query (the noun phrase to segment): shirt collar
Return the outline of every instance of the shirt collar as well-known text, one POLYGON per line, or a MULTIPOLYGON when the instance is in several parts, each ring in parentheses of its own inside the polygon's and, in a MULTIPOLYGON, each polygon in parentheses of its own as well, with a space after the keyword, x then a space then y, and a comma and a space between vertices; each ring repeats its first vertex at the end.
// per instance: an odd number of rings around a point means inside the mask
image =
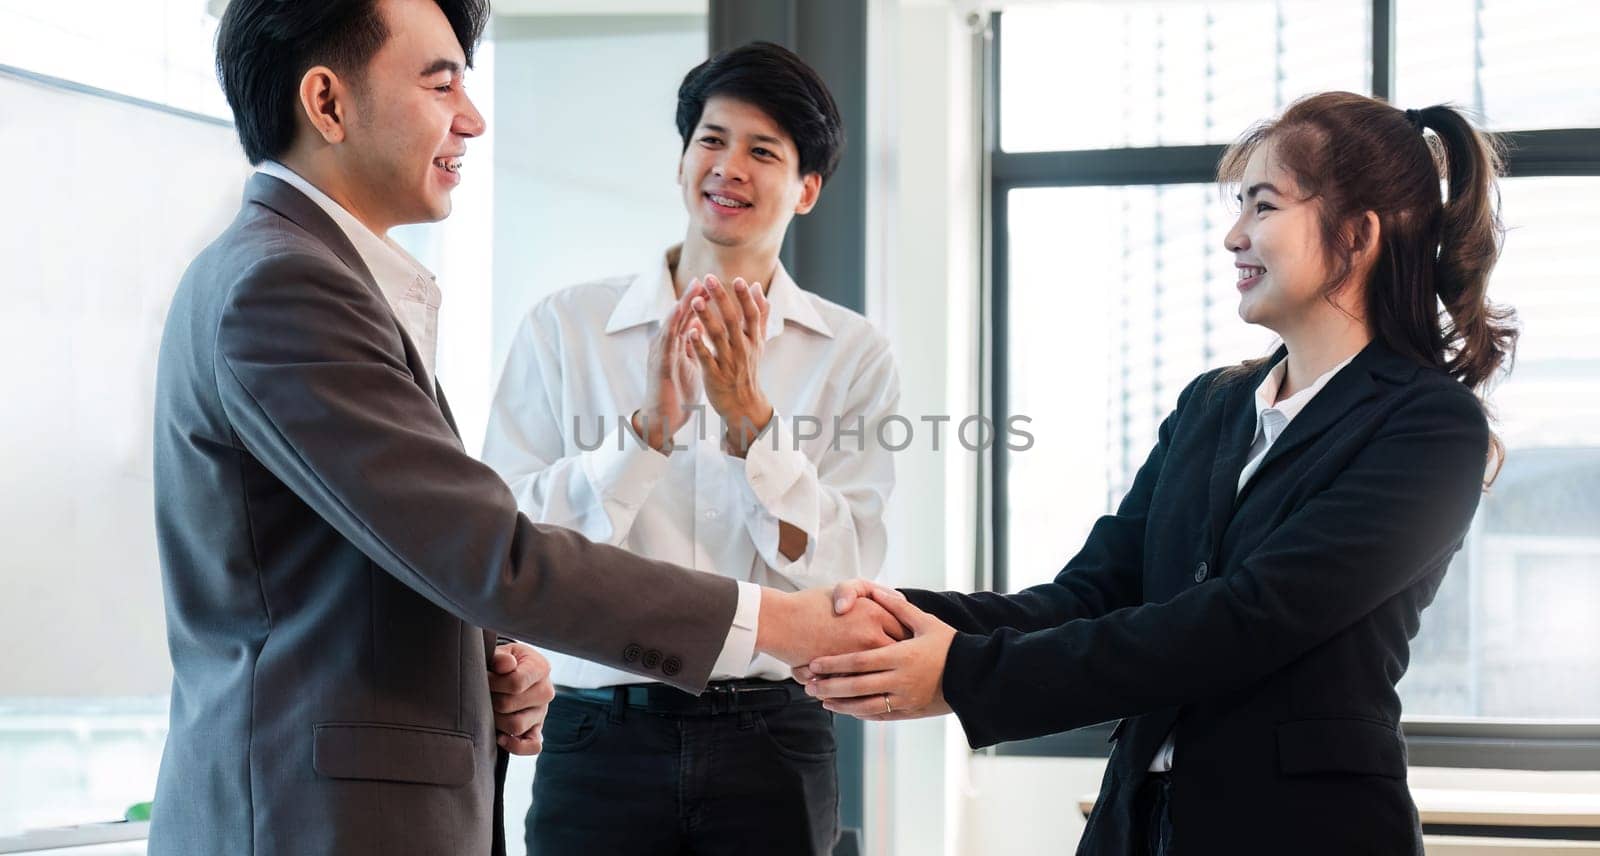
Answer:
POLYGON ((286 182, 308 197, 329 215, 349 239, 387 300, 393 305, 408 300, 428 303, 436 309, 439 303, 437 289, 419 289, 419 278, 429 287, 435 283, 435 275, 391 239, 376 235, 336 201, 289 168, 278 162, 268 159, 259 166, 258 171, 286 182))
MULTIPOLYGON (((681 251, 681 244, 669 248, 660 258, 659 263, 653 270, 640 274, 634 278, 608 319, 605 330, 609 334, 643 324, 658 323, 670 313, 676 300, 671 267, 681 251)), ((769 340, 780 334, 786 321, 792 321, 829 338, 833 336, 831 328, 821 316, 809 295, 802 291, 779 260, 766 293, 771 308, 765 336, 769 340)))
POLYGON ((1282 420, 1274 420, 1279 429, 1286 427, 1335 376, 1355 358, 1353 354, 1320 376, 1312 384, 1281 401, 1274 403, 1287 371, 1287 356, 1279 360, 1268 373, 1255 392, 1256 432, 1258 436, 1264 428, 1266 413, 1275 412, 1282 420))

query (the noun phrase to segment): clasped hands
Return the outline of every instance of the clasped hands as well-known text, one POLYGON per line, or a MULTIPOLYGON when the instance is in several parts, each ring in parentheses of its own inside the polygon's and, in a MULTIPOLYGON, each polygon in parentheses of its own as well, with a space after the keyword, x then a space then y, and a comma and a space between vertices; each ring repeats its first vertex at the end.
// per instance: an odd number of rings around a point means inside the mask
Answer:
MULTIPOLYGON (((951 712, 941 689, 944 667, 955 629, 910 603, 901 592, 863 580, 841 582, 831 593, 833 619, 840 631, 818 641, 826 652, 809 658, 798 652, 768 650, 793 666, 793 676, 811 696, 821 699, 826 709, 872 721, 889 721, 927 717, 951 712), (850 636, 848 628, 866 627, 868 633, 850 636)), ((828 596, 826 590, 819 589, 789 595, 814 599, 828 596)), ((769 619, 764 600, 762 625, 769 619)))
POLYGON ((703 387, 707 400, 727 425, 725 440, 730 452, 741 457, 772 418, 773 409, 760 387, 758 374, 770 305, 759 283, 747 284, 741 277, 726 285, 710 275, 691 281, 652 341, 648 359, 646 403, 631 416, 634 432, 652 447, 670 455, 670 438, 686 423, 703 387))

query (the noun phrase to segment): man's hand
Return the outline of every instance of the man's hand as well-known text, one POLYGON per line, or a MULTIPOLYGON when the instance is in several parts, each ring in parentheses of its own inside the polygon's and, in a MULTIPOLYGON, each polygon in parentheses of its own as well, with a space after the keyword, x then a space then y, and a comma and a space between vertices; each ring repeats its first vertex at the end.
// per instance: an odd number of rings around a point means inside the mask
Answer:
POLYGON ((940 715, 952 711, 942 693, 942 676, 955 629, 911 604, 900 592, 860 580, 835 588, 836 604, 853 613, 868 604, 879 606, 914 632, 913 638, 868 651, 821 657, 793 670, 795 678, 806 685, 808 694, 823 700, 825 709, 873 721, 888 721, 940 715))
POLYGON ((542 749, 542 726, 555 691, 550 675, 550 666, 545 657, 532 647, 521 643, 509 643, 498 646, 489 665, 489 684, 499 745, 513 755, 535 755, 542 749))
POLYGON ((705 285, 694 279, 661 326, 649 350, 645 404, 631 416, 633 431, 650 446, 670 455, 670 437, 690 418, 690 407, 699 401, 701 384, 701 368, 686 334, 696 317, 691 304, 706 297, 705 285))
POLYGON ((748 284, 741 278, 726 286, 713 276, 706 276, 706 296, 691 303, 696 317, 687 333, 702 370, 707 398, 727 426, 726 440, 729 451, 742 458, 756 436, 768 426, 774 411, 760 387, 759 366, 765 343, 765 331, 770 306, 759 284, 748 284))
POLYGON ((821 656, 866 650, 890 644, 908 636, 907 630, 888 612, 874 602, 867 601, 845 615, 835 615, 828 590, 819 588, 790 594, 763 587, 756 641, 756 651, 769 654, 793 666, 806 664, 821 656))

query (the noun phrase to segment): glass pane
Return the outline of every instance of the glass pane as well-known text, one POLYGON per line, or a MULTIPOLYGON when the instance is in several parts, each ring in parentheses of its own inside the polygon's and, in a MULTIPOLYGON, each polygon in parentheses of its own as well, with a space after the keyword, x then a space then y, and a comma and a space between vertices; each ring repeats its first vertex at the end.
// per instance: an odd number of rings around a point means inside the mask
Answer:
POLYGON ((1491 129, 1519 129, 1600 126, 1600 54, 1593 47, 1600 39, 1600 21, 1590 0, 1406 0, 1397 5, 1396 103, 1409 108, 1450 101, 1475 111, 1491 129))
POLYGON ((1002 13, 1000 50, 1001 147, 1007 151, 1069 150, 1227 142, 1302 94, 1331 89, 1369 91, 1369 4, 1363 0, 1236 0, 1232 2, 1083 0, 1022 6, 1002 13))
POLYGON ((1413 665, 1400 686, 1408 713, 1457 717, 1596 718, 1600 703, 1600 621, 1600 475, 1600 336, 1600 249, 1591 238, 1600 227, 1600 180, 1589 178, 1509 179, 1502 184, 1503 214, 1510 231, 1490 289, 1494 298, 1516 307, 1524 329, 1514 370, 1490 397, 1508 455, 1500 477, 1483 500, 1468 543, 1449 571, 1413 645, 1413 665))
POLYGON ((1094 521, 1118 503, 1154 442, 1156 429, 1188 381, 1210 367, 1263 355, 1274 340, 1270 333, 1239 321, 1232 258, 1220 245, 1232 215, 1213 185, 1016 189, 1008 195, 1009 253, 1008 411, 1028 418, 1033 447, 1009 454, 1007 509, 1008 579, 1013 590, 1050 579, 1081 545, 1094 521))
POLYGON ((75 0, 69 3, 25 3, 0 1, 0 64, 231 121, 232 116, 215 75, 213 47, 218 20, 208 9, 223 5, 202 0, 148 0, 134 4, 123 0, 75 0))

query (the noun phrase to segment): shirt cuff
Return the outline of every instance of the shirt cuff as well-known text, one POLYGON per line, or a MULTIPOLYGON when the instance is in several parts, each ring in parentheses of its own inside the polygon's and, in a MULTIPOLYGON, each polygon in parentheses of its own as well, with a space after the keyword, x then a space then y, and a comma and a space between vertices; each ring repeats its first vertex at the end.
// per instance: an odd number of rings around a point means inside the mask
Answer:
POLYGON ((773 516, 798 528, 814 541, 819 527, 817 501, 814 491, 795 490, 812 464, 804 452, 796 447, 791 425, 778 422, 782 418, 776 411, 773 416, 773 438, 761 437, 751 444, 743 462, 745 479, 756 498, 773 516))
POLYGON ((729 675, 742 677, 747 673, 754 658, 762 587, 750 582, 738 580, 738 599, 732 623, 721 653, 711 670, 713 678, 729 675))
POLYGON ((619 421, 617 428, 606 435, 597 448, 583 453, 582 460, 585 472, 600 498, 618 502, 626 507, 635 508, 643 504, 658 480, 667 472, 669 461, 667 456, 650 447, 636 435, 626 421, 619 421))

